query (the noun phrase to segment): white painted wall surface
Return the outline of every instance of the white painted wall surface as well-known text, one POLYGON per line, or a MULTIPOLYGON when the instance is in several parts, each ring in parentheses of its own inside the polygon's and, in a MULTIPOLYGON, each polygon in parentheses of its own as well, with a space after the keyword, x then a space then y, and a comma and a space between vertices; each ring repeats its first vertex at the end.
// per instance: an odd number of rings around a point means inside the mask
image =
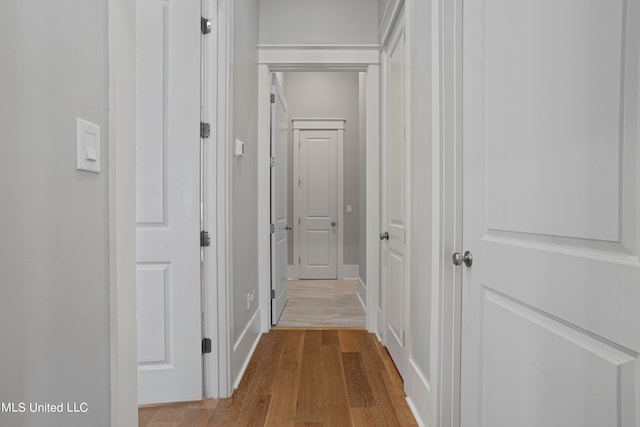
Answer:
POLYGON ((232 307, 230 336, 231 340, 231 373, 232 386, 236 383, 246 364, 259 334, 258 255, 258 217, 257 135, 258 55, 257 51, 258 35, 258 0, 238 0, 233 3, 233 14, 231 76, 231 97, 232 101, 231 134, 232 139, 228 144, 233 144, 236 138, 245 143, 245 157, 236 159, 232 145, 230 150, 232 182, 231 193, 231 216, 232 276, 231 289, 232 307), (247 294, 253 294, 253 300, 247 309, 247 294))
MULTIPOLYGON (((344 213, 344 252, 343 261, 345 265, 357 265, 359 261, 360 194, 359 181, 360 177, 359 158, 359 78, 357 72, 286 72, 285 77, 285 94, 289 109, 289 118, 346 118, 344 137, 344 207, 352 205, 352 213, 344 213)), ((294 222, 293 198, 293 180, 289 179, 289 218, 294 222)), ((293 171, 293 130, 289 129, 289 170, 293 171)), ((289 264, 293 265, 293 233, 289 233, 289 264)))
POLYGON ((378 3, 374 0, 260 0, 260 44, 268 44, 363 44, 378 43, 378 3))
POLYGON ((77 414, 0 413, 0 425, 22 426, 47 425, 84 426, 109 426, 110 419, 108 206, 107 39, 107 0, 49 2, 44 0, 0 3, 0 89, 0 300, 0 402, 87 403, 87 412, 77 414), (75 120, 77 116, 100 125, 102 134, 102 172, 98 174, 75 171, 75 120))

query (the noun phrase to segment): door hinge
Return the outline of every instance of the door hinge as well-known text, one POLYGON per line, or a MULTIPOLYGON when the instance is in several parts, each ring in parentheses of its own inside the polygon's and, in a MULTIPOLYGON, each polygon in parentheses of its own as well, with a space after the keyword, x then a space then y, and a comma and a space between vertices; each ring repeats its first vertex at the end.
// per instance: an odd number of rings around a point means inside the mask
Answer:
POLYGON ((206 231, 201 231, 200 236, 200 246, 203 247, 209 247, 210 245, 210 240, 209 233, 206 231))
POLYGON ((208 354, 212 352, 212 340, 209 338, 203 338, 202 341, 202 353, 204 354, 208 354))
POLYGON ((201 33, 203 34, 207 34, 211 33, 212 29, 212 22, 208 19, 204 17, 201 17, 201 33))
POLYGON ((301 257, 299 257, 299 264, 301 264, 301 257))
POLYGON ((209 138, 210 136, 211 128, 210 123, 201 122, 200 125, 200 137, 204 139, 209 138))
POLYGON ((271 299, 275 299, 276 298, 276 294, 275 290, 272 289, 271 292, 271 299))
POLYGON ((271 157, 270 160, 270 166, 271 168, 275 167, 276 163, 276 161, 275 157, 271 157))
POLYGON ((270 101, 271 103, 275 103, 275 94, 270 94, 270 101))
POLYGON ((270 231, 272 234, 275 233, 275 226, 274 224, 270 224, 270 231))

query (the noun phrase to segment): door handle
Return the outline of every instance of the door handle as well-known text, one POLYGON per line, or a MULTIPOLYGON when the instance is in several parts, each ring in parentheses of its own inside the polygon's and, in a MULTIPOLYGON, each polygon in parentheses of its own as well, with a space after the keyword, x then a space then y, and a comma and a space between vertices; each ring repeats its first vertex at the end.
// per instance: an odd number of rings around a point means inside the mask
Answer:
POLYGON ((471 267, 473 263, 473 257, 470 251, 465 251, 464 255, 463 255, 459 252, 454 253, 452 256, 452 261, 454 265, 458 266, 464 263, 467 267, 471 267))
POLYGON ((389 233, 385 231, 386 232, 380 233, 380 240, 389 240, 389 233))
POLYGON ((334 221, 332 223, 331 221, 331 226, 334 227, 336 227, 338 223, 334 221))
POLYGON ((288 231, 291 231, 292 230, 292 226, 291 225, 288 225, 284 228, 288 231))

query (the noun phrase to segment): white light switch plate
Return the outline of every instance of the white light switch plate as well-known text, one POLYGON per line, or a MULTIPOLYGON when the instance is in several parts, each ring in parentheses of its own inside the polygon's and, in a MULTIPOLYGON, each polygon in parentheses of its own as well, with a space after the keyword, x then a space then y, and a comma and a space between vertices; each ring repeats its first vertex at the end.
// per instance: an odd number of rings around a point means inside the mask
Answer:
POLYGON ((76 169, 97 173, 100 173, 101 161, 100 138, 100 127, 97 125, 76 117, 76 169))

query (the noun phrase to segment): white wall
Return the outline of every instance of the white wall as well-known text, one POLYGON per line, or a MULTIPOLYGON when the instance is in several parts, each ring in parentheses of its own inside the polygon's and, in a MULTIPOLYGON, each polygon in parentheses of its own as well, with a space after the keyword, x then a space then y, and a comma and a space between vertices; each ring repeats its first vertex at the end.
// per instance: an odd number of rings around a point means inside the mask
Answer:
MULTIPOLYGON (((359 108, 359 77, 357 72, 287 72, 284 79, 285 83, 284 88, 287 101, 289 118, 346 118, 344 138, 344 225, 344 244, 343 261, 345 265, 357 265, 359 260, 360 206, 360 172, 359 145, 360 141, 359 108), (352 213, 346 213, 347 204, 352 205, 352 213)), ((293 171, 293 131, 290 126, 288 137, 289 171, 293 171)), ((289 216, 294 222, 293 207, 293 175, 288 183, 289 216)), ((293 265, 293 233, 289 233, 289 265, 293 265)))
POLYGON ((0 425, 22 426, 47 425, 83 426, 110 426, 109 289, 107 178, 107 0, 33 0, 28 2, 6 1, 0 3, 0 89, 0 283, 0 402, 88 402, 88 412, 81 414, 0 414, 0 425), (94 174, 75 171, 75 120, 78 116, 100 125, 102 132, 102 173, 94 174))
POLYGON ((335 44, 339 43, 354 44, 378 43, 378 3, 374 0, 260 0, 260 43, 287 44, 335 44))
POLYGON ((258 250, 258 212, 257 135, 258 55, 257 51, 258 35, 258 0, 237 0, 233 3, 233 46, 231 64, 231 96, 232 102, 231 145, 236 138, 242 140, 246 145, 246 156, 238 160, 234 155, 233 145, 230 146, 232 182, 231 195, 231 217, 232 275, 231 292, 232 304, 231 347, 232 386, 236 382, 246 363, 259 333, 258 250), (255 296, 251 306, 247 310, 247 296, 250 292, 255 296))

